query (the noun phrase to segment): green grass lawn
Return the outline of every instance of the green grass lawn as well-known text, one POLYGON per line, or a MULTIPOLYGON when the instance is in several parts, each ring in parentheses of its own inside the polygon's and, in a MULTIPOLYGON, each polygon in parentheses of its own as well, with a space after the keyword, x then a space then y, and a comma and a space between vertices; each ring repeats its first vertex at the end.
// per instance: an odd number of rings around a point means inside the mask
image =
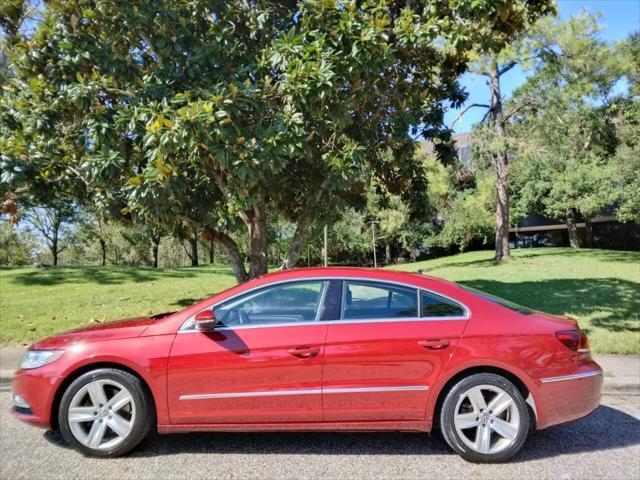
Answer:
POLYGON ((0 343, 23 343, 79 326, 123 318, 183 309, 199 299, 209 296, 235 284, 231 268, 225 265, 206 265, 208 266, 173 269, 162 269, 127 267, 66 267, 35 269, 0 269, 0 343))
MULTIPOLYGON (((593 350, 599 353, 640 353, 640 253, 597 250, 543 249, 514 250, 512 260, 504 264, 496 264, 492 259, 492 252, 474 252, 422 262, 394 266, 390 268, 412 271, 423 269, 424 273, 442 277, 481 289, 535 309, 577 317, 589 335, 593 350)), ((211 265, 193 268, 165 269, 110 267, 69 267, 38 269, 0 269, 0 342, 16 344, 31 341, 69 328, 115 319, 179 309, 234 284, 231 269, 225 265, 211 265)))

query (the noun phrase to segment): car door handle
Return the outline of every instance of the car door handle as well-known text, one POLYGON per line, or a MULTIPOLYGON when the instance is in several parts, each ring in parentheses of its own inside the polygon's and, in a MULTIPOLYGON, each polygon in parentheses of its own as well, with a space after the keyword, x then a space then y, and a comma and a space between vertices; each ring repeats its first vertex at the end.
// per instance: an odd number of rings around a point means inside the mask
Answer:
POLYGON ((421 346, 428 349, 436 350, 443 349, 449 346, 450 342, 447 340, 443 340, 437 339, 431 340, 421 340, 416 343, 421 346))
POLYGON ((316 347, 300 346, 302 347, 297 347, 287 350, 290 354, 300 358, 311 358, 317 355, 320 351, 320 347, 316 347))

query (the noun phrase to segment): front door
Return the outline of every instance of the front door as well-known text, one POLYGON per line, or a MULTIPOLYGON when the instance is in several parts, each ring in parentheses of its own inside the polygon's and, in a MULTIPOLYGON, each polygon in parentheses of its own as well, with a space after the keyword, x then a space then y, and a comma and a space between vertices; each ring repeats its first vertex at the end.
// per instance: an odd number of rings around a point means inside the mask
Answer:
POLYGON ((214 312, 219 322, 214 333, 201 333, 189 328, 177 334, 170 354, 168 370, 168 389, 171 424, 231 424, 297 422, 322 422, 321 375, 327 324, 318 323, 328 281, 310 280, 273 285, 243 294, 214 307, 214 312))
POLYGON ((462 307, 441 297, 409 287, 386 283, 344 280, 340 319, 330 324, 325 345, 325 362, 323 374, 323 394, 324 418, 326 422, 372 421, 415 421, 424 420, 429 391, 449 359, 464 329, 466 313, 462 307), (418 312, 421 304, 422 315, 418 312))

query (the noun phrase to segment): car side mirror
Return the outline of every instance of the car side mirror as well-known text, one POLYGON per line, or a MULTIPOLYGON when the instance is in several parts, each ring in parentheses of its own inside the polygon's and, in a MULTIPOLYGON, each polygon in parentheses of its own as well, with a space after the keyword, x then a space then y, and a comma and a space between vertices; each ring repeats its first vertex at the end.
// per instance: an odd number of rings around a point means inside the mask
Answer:
POLYGON ((196 330, 200 332, 212 332, 215 330, 215 326, 217 322, 215 315, 212 309, 208 309, 197 313, 194 318, 196 330))

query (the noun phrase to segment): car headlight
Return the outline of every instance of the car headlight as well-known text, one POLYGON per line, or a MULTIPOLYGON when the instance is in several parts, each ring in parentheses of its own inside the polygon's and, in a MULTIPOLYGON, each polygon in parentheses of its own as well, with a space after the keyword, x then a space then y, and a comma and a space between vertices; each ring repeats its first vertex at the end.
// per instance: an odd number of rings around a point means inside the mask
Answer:
POLYGON ((64 352, 63 350, 28 350, 23 357, 20 366, 21 369, 34 369, 46 365, 55 361, 61 357, 64 352))

